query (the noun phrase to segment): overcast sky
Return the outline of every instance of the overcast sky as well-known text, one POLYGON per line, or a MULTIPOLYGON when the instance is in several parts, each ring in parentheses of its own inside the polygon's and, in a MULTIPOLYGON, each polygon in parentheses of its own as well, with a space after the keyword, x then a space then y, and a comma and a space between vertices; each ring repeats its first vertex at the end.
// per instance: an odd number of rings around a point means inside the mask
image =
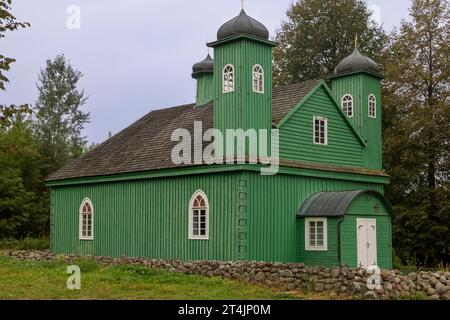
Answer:
MULTIPOLYGON (((80 85, 90 97, 84 109, 91 113, 91 122, 87 125, 84 133, 91 142, 103 142, 110 132, 115 134, 151 110, 194 102, 195 98, 195 83, 191 76, 192 65, 207 55, 206 41, 214 41, 219 27, 225 22, 238 14, 241 6, 240 0, 121 0, 13 0, 13 12, 19 20, 28 21, 32 24, 31 28, 7 34, 1 41, 1 53, 18 59, 7 76, 11 79, 6 92, 0 92, 0 103, 10 104, 35 103, 37 96, 36 84, 38 72, 45 64, 46 59, 64 53, 85 76, 80 85), (72 15, 66 12, 71 5, 79 6, 81 13, 81 29, 69 29, 66 22, 72 15)), ((246 13, 264 23, 273 35, 281 23, 292 0, 245 0, 246 13)), ((379 6, 381 21, 387 31, 400 24, 401 19, 407 18, 410 0, 368 0, 368 4, 379 6)))

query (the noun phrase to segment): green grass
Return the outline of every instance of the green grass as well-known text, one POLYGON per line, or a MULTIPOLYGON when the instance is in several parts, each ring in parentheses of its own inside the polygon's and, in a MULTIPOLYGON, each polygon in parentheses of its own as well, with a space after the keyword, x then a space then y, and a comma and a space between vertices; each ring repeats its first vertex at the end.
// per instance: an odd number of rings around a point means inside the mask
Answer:
POLYGON ((49 238, 25 238, 21 240, 14 239, 10 239, 0 239, 0 250, 4 249, 15 250, 45 250, 49 249, 50 245, 49 238))
POLYGON ((79 266, 81 270, 81 290, 70 290, 66 288, 66 282, 69 275, 66 271, 68 263, 61 261, 26 261, 0 256, 0 299, 151 299, 170 300, 183 299, 204 300, 267 299, 291 299, 295 297, 263 287, 215 277, 211 278, 206 277, 171 273, 156 269, 130 265, 104 266, 93 260, 84 259, 71 263, 79 266))

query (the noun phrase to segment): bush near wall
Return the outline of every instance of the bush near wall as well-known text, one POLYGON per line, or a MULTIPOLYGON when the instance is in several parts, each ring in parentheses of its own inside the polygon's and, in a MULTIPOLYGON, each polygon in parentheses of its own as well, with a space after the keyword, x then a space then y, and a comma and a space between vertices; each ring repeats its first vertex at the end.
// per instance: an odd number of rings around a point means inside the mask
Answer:
POLYGON ((25 250, 47 250, 50 246, 50 242, 49 238, 25 238, 20 240, 11 238, 4 239, 0 239, 0 249, 4 249, 25 250))
MULTIPOLYGON (((208 261, 185 262, 181 261, 153 260, 138 258, 132 258, 90 257, 104 264, 130 264, 163 269, 172 272, 229 278, 247 282, 252 282, 283 290, 293 291, 298 290, 325 293, 332 297, 350 296, 363 299, 397 299, 420 298, 438 300, 450 300, 450 271, 423 271, 406 275, 397 270, 381 270, 381 288, 372 290, 368 289, 367 282, 371 275, 365 269, 354 269, 344 266, 332 268, 316 267, 310 267, 300 263, 291 264, 245 261, 232 262, 208 261)), ((43 260, 49 260, 62 259, 70 263, 81 258, 75 255, 55 255, 47 251, 4 251, 3 255, 20 259, 43 260)))

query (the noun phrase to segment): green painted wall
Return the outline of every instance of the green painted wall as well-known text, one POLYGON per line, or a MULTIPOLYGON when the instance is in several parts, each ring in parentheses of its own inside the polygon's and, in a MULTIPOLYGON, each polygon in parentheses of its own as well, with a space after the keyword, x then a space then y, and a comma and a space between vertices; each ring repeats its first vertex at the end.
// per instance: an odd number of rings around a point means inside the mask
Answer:
POLYGON ((240 172, 220 173, 126 181, 85 184, 52 188, 51 225, 51 250, 56 253, 79 253, 119 257, 123 255, 162 259, 201 260, 251 260, 293 262, 304 262, 310 264, 334 265, 337 242, 333 242, 337 231, 329 224, 329 244, 330 252, 322 256, 316 253, 309 255, 304 252, 304 225, 295 217, 300 204, 316 192, 323 191, 359 189, 374 189, 382 191, 383 185, 334 179, 332 173, 326 178, 300 176, 280 174, 275 176, 261 176, 259 172, 241 171, 240 172), (191 196, 198 189, 206 191, 210 205, 210 240, 204 241, 188 240, 188 204, 191 196), (79 240, 79 207, 84 197, 90 197, 94 206, 94 241, 79 240))
POLYGON ((254 130, 265 129, 270 130, 272 125, 272 46, 265 43, 244 38, 240 38, 222 44, 214 48, 214 79, 215 84, 214 88, 215 92, 214 107, 214 122, 215 128, 225 134, 225 129, 256 129, 254 130), (228 64, 233 64, 235 71, 235 91, 230 93, 223 93, 223 83, 222 79, 223 69, 228 64), (253 67, 257 64, 261 65, 264 70, 264 93, 259 93, 253 92, 253 67))
MULTIPOLYGON (((357 190, 371 189, 383 192, 383 185, 377 184, 333 179, 333 174, 329 172, 329 178, 322 178, 286 175, 282 174, 274 176, 262 176, 257 172, 247 173, 249 181, 248 200, 248 238, 247 242, 248 250, 247 259, 253 260, 289 262, 303 262, 307 257, 302 251, 304 247, 304 228, 301 221, 297 219, 296 215, 301 204, 312 195, 320 191, 357 190)), ((314 263, 314 260, 308 260, 309 263, 314 263)), ((330 257, 325 259, 331 263, 330 257)))
POLYGON ((336 107, 332 98, 327 92, 325 88, 321 87, 293 114, 280 128, 280 154, 282 159, 296 160, 315 163, 352 166, 355 167, 363 167, 363 154, 364 148, 352 129, 346 122, 343 115, 336 107), (313 141, 313 120, 314 116, 322 116, 328 118, 328 145, 316 145, 313 141))
POLYGON ((299 259, 306 264, 314 266, 318 265, 323 266, 336 266, 340 264, 339 260, 339 256, 338 249, 339 251, 338 232, 338 226, 340 219, 338 218, 328 218, 327 223, 328 251, 309 251, 305 250, 305 242, 304 238, 305 230, 305 219, 298 219, 297 226, 299 231, 302 235, 298 245, 299 259))
POLYGON ((52 251, 58 253, 82 253, 118 257, 123 255, 156 258, 193 260, 210 259, 237 260, 237 222, 236 212, 239 202, 237 197, 241 173, 230 173, 143 180, 126 182, 104 183, 52 188, 51 221, 52 225, 51 240, 52 251), (188 206, 191 195, 198 189, 202 189, 207 194, 210 205, 210 240, 206 241, 188 240, 188 206), (79 241, 79 207, 84 197, 90 197, 94 206, 94 241, 79 241))
POLYGON ((349 119, 362 136, 367 142, 367 147, 364 151, 363 155, 364 163, 364 167, 371 169, 382 170, 382 129, 381 131, 382 121, 381 92, 381 78, 362 72, 353 74, 340 76, 333 79, 332 85, 335 98, 340 105, 342 97, 346 94, 351 94, 354 99, 354 116, 349 119), (376 98, 377 110, 377 118, 370 118, 368 111, 368 99, 370 94, 374 94, 376 98))
POLYGON ((391 217, 388 209, 377 197, 372 194, 363 194, 354 200, 342 225, 341 232, 342 242, 341 240, 342 259, 342 263, 354 267, 358 267, 357 256, 357 236, 356 231, 358 218, 368 218, 377 220, 377 254, 378 264, 381 268, 392 269, 392 236, 391 217), (375 207, 379 207, 376 211, 375 207))
POLYGON ((211 73, 211 75, 199 75, 197 79, 196 78, 197 84, 196 105, 199 106, 203 106, 214 99, 214 77, 211 73))

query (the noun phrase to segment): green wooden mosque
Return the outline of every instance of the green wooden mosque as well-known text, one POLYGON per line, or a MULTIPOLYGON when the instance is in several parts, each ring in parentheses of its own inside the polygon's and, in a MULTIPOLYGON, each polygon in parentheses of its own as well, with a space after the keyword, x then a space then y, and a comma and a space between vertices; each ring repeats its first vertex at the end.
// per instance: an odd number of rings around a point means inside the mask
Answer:
POLYGON ((214 51, 214 61, 210 56, 194 65, 192 77, 197 80, 197 98, 195 103, 151 112, 99 146, 50 176, 47 181, 51 189, 51 250, 55 253, 75 253, 117 257, 122 256, 144 257, 155 259, 297 262, 313 265, 334 266, 344 264, 352 267, 377 265, 388 269, 392 268, 391 205, 382 193, 390 178, 382 171, 381 98, 381 77, 377 63, 365 56, 356 48, 352 54, 339 63, 330 79, 332 88, 323 80, 272 87, 272 48, 278 44, 269 40, 269 33, 265 26, 250 17, 242 10, 238 16, 224 24, 218 31, 217 41, 208 44, 214 51), (174 130, 181 128, 193 133, 195 122, 201 122, 203 132, 209 129, 279 130, 279 169, 277 175, 261 175, 264 163, 207 164, 203 161, 186 164, 175 164, 170 155, 177 144, 171 137, 174 130))

